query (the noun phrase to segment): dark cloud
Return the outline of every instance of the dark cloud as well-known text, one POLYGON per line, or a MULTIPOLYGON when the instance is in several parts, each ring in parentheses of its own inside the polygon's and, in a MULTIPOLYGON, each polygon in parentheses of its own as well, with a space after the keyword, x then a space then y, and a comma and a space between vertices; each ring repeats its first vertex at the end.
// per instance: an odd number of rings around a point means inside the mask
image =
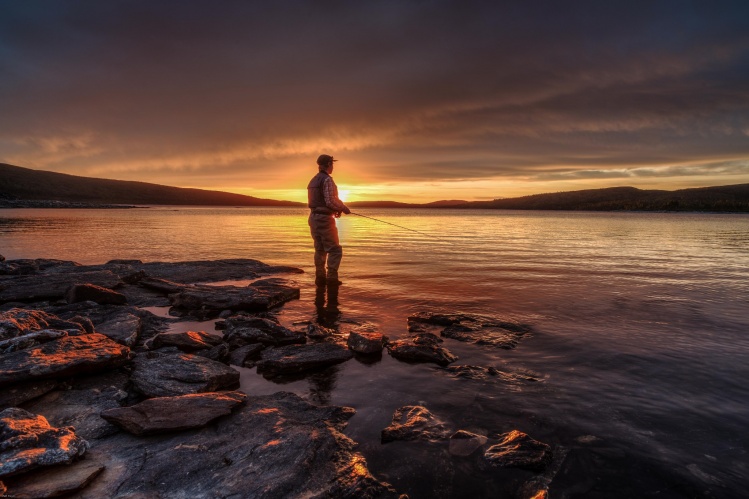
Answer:
POLYGON ((119 178, 170 178, 179 186, 202 179, 262 177, 270 182, 293 162, 307 161, 321 150, 340 151, 385 180, 524 178, 607 178, 644 167, 666 168, 695 163, 710 165, 749 157, 749 4, 743 1, 524 2, 375 1, 207 2, 0 1, 0 153, 0 159, 21 165, 119 178), (274 166, 272 174, 255 165, 274 166))

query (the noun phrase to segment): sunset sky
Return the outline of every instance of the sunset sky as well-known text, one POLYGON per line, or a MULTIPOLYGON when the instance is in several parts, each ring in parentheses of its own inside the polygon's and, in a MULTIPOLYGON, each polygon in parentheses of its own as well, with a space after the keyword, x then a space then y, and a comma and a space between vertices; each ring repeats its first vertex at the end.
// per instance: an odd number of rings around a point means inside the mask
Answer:
POLYGON ((623 185, 665 189, 749 182, 749 1, 452 1, 74 1, 0 0, 0 162, 69 174, 230 191, 265 198, 302 200, 320 152, 338 157, 334 178, 350 200, 384 199, 415 202, 448 199, 480 200, 529 194, 623 185))

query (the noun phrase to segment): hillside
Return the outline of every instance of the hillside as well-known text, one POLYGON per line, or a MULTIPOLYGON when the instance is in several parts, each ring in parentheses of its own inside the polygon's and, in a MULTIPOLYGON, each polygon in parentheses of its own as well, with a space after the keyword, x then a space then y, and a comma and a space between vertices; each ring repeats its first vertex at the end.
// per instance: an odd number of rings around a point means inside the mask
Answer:
POLYGON ((257 198, 238 194, 198 189, 172 187, 149 183, 90 178, 31 169, 0 163, 0 201, 21 200, 37 200, 92 204, 159 205, 255 206, 303 206, 302 203, 257 198))

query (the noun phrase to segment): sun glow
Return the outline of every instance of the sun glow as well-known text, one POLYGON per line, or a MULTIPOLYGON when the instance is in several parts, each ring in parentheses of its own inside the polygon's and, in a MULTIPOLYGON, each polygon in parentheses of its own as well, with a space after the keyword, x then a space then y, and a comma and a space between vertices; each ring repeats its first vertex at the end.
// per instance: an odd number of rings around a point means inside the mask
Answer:
POLYGON ((341 201, 345 203, 348 200, 349 190, 345 189, 343 190, 339 190, 338 192, 338 196, 341 201))

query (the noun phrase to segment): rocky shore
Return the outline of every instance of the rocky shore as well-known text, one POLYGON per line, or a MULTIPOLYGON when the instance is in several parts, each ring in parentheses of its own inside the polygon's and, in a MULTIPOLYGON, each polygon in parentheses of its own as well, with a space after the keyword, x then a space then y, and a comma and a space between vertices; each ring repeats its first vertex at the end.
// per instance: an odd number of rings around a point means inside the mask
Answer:
MULTIPOLYGON (((403 362, 436 364, 450 376, 472 379, 510 379, 533 383, 536 378, 479 366, 455 365, 458 358, 444 346, 444 337, 489 348, 514 349, 532 329, 526 325, 476 315, 423 312, 407 317, 407 333, 394 341, 376 331, 334 331, 312 321, 296 329, 279 324, 273 310, 299 297, 300 289, 289 276, 303 271, 245 259, 169 263, 114 260, 102 265, 85 265, 59 260, 5 260, 0 256, 0 489, 10 497, 53 497, 70 494, 86 498, 115 497, 400 497, 399 491, 371 473, 355 442, 342 433, 357 408, 315 405, 288 391, 261 396, 241 392, 239 367, 257 367, 257 373, 269 379, 280 376, 305 376, 356 357, 389 355, 403 362), (202 331, 170 332, 170 327, 178 321, 215 319, 219 334, 202 331), (170 318, 152 314, 150 307, 169 307, 170 318), (231 280, 253 281, 245 287, 220 285, 231 280)), ((396 441, 445 442, 452 456, 480 469, 516 468, 523 478, 515 493, 521 497, 546 497, 548 484, 565 453, 516 430, 482 436, 451 425, 419 404, 396 409, 391 425, 382 429, 382 445, 396 441)))

